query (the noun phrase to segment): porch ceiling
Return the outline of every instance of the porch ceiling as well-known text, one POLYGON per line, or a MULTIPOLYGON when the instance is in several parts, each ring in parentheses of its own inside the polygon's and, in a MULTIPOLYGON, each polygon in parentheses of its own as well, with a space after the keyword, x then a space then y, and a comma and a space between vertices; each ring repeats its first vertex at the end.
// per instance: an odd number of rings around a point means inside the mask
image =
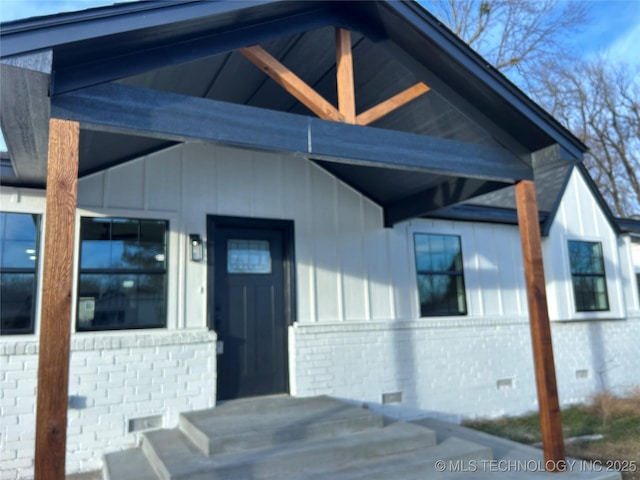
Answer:
MULTIPOLYGON (((446 34, 433 18, 410 2, 198 2, 183 1, 114 6, 2 25, 3 59, 2 71, 3 89, 27 91, 27 96, 3 95, 2 110, 3 124, 16 176, 2 176, 3 183, 43 186, 46 178, 46 156, 41 143, 47 138, 48 100, 42 81, 46 68, 34 68, 25 60, 32 52, 44 50, 49 62, 51 105, 60 112, 63 105, 102 84, 116 80, 122 88, 137 87, 143 92, 164 91, 168 98, 193 98, 290 114, 285 123, 305 125, 312 113, 237 51, 241 47, 258 43, 332 104, 337 106, 334 26, 352 30, 356 113, 360 113, 412 85, 424 81, 432 90, 371 124, 389 141, 412 144, 384 150, 389 154, 419 158, 420 149, 442 140, 449 141, 449 156, 443 155, 440 169, 432 153, 423 167, 409 173, 401 158, 388 158, 388 165, 381 165, 379 155, 369 160, 364 142, 355 160, 347 154, 343 156, 326 145, 322 156, 281 143, 283 151, 303 152, 309 158, 385 207, 412 198, 428 201, 439 187, 466 194, 437 196, 449 205, 533 175, 531 153, 560 142, 563 161, 574 161, 580 156, 581 144, 539 112, 499 74, 489 72, 493 86, 486 86, 486 71, 472 72, 479 60, 454 38, 441 39, 446 34), (476 163, 469 157, 470 169, 449 169, 451 156, 474 156, 477 149, 483 162, 496 153, 496 162, 476 163), (473 179, 462 188, 451 188, 454 179, 473 179), (37 89, 29 86, 37 76, 37 89), (426 141, 413 141, 423 135, 426 141)), ((82 123, 79 175, 86 175, 191 138, 180 134, 154 135, 144 129, 97 126, 85 116, 82 123)), ((438 201, 405 214, 423 214, 440 206, 438 201)), ((359 138, 351 126, 343 126, 347 137, 359 138)), ((338 145, 345 143, 339 130, 332 130, 338 145)), ((375 135, 367 132, 364 136, 375 143, 375 135)))

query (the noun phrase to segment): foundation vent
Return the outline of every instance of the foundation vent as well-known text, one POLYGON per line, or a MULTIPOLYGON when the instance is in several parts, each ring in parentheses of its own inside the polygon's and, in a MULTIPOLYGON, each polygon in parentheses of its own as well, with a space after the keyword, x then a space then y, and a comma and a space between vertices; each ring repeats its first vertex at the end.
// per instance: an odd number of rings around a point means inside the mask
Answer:
POLYGON ((382 396, 382 403, 384 404, 397 403, 401 403, 402 401, 402 392, 390 392, 388 393, 383 393, 382 396))
POLYGON ((137 431, 153 429, 162 427, 162 415, 155 415, 153 416, 141 417, 128 420, 128 432, 133 432, 137 431))
POLYGON ((513 388, 513 379, 511 378, 506 378, 504 379, 498 379, 496 383, 497 388, 498 390, 507 389, 513 388))

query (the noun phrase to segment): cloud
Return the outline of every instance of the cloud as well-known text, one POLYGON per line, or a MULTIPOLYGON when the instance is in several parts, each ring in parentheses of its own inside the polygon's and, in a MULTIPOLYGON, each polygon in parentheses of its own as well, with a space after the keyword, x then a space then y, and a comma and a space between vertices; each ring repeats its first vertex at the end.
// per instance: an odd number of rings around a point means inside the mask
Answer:
POLYGON ((630 30, 616 40, 606 51, 607 57, 614 61, 625 62, 630 64, 636 67, 640 67, 640 18, 639 22, 630 30))

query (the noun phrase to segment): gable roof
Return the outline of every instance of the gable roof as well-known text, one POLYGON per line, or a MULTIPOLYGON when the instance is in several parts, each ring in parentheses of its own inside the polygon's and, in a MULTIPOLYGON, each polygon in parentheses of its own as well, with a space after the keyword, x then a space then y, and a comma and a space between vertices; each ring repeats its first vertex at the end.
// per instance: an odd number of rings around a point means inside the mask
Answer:
MULTIPOLYGON (((430 86, 432 91, 371 125, 375 128, 409 135, 386 135, 395 144, 414 142, 413 150, 386 149, 375 141, 381 135, 366 127, 346 136, 362 138, 362 148, 350 150, 343 142, 346 159, 334 152, 301 151, 311 159, 386 208, 394 204, 397 218, 410 214, 412 201, 423 202, 427 211, 499 188, 516 179, 533 176, 533 163, 538 168, 553 163, 569 164, 580 160, 586 147, 418 4, 408 1, 346 2, 305 1, 301 2, 263 1, 223 2, 174 1, 132 3, 5 23, 0 28, 2 47, 2 111, 3 127, 17 176, 11 183, 43 185, 46 160, 46 120, 50 114, 47 94, 51 94, 51 105, 67 112, 85 91, 97 98, 97 87, 117 80, 118 88, 107 91, 130 94, 160 92, 220 102, 214 105, 240 121, 242 111, 264 121, 296 124, 296 117, 263 114, 254 110, 234 110, 226 105, 236 104, 289 114, 310 116, 308 109, 272 82, 235 50, 258 43, 300 76, 330 102, 335 104, 335 54, 332 49, 334 26, 352 30, 357 110, 362 111, 420 80, 430 86), (486 150, 487 158, 496 158, 495 166, 457 171, 437 170, 437 155, 429 168, 393 163, 390 158, 433 150, 434 142, 423 142, 416 137, 447 140, 435 142, 436 149, 460 151, 461 166, 486 150), (363 151, 369 141, 390 163, 370 162, 363 151), (28 75, 31 91, 16 98, 5 91, 19 84, 28 75), (5 121, 30 115, 30 122, 5 121), (454 182, 460 176, 479 180, 454 182), (508 173, 500 171, 509 164, 515 166, 508 173), (35 132, 23 131, 27 122, 35 132)), ((81 130, 80 175, 85 175, 174 144, 187 138, 180 135, 149 136, 149 132, 102 127, 81 130)), ((315 132, 352 132, 354 127, 346 126, 339 131, 315 122, 315 132)), ((280 146, 295 150, 301 142, 280 146)), ((214 103, 197 103, 203 110, 214 103)))
MULTIPOLYGON (((581 176, 612 229, 617 234, 625 232, 632 233, 640 233, 640 221, 616 218, 607 204, 587 169, 581 162, 573 165, 542 169, 536 173, 535 182, 542 236, 548 235, 572 175, 575 172, 581 176)), ((431 218, 439 218, 466 221, 499 223, 516 225, 518 223, 516 209, 515 191, 513 187, 507 187, 490 193, 476 197, 462 204, 442 209, 427 215, 431 218)))

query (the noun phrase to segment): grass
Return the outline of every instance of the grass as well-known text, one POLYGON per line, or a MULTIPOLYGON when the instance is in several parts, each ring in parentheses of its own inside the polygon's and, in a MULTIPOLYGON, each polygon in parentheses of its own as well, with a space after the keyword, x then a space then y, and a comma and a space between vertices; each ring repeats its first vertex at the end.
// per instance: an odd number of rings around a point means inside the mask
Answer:
MULTIPOLYGON (((600 434, 604 436, 602 440, 573 442, 567 444, 566 451, 568 456, 587 460, 610 461, 620 461, 619 465, 630 466, 622 474, 624 480, 640 480, 640 386, 621 396, 616 396, 606 391, 594 396, 588 404, 568 407, 562 411, 563 432, 566 439, 588 435, 600 434)), ((507 417, 495 420, 472 420, 464 422, 465 426, 522 443, 533 444, 541 441, 538 414, 530 414, 517 417, 507 417)))

